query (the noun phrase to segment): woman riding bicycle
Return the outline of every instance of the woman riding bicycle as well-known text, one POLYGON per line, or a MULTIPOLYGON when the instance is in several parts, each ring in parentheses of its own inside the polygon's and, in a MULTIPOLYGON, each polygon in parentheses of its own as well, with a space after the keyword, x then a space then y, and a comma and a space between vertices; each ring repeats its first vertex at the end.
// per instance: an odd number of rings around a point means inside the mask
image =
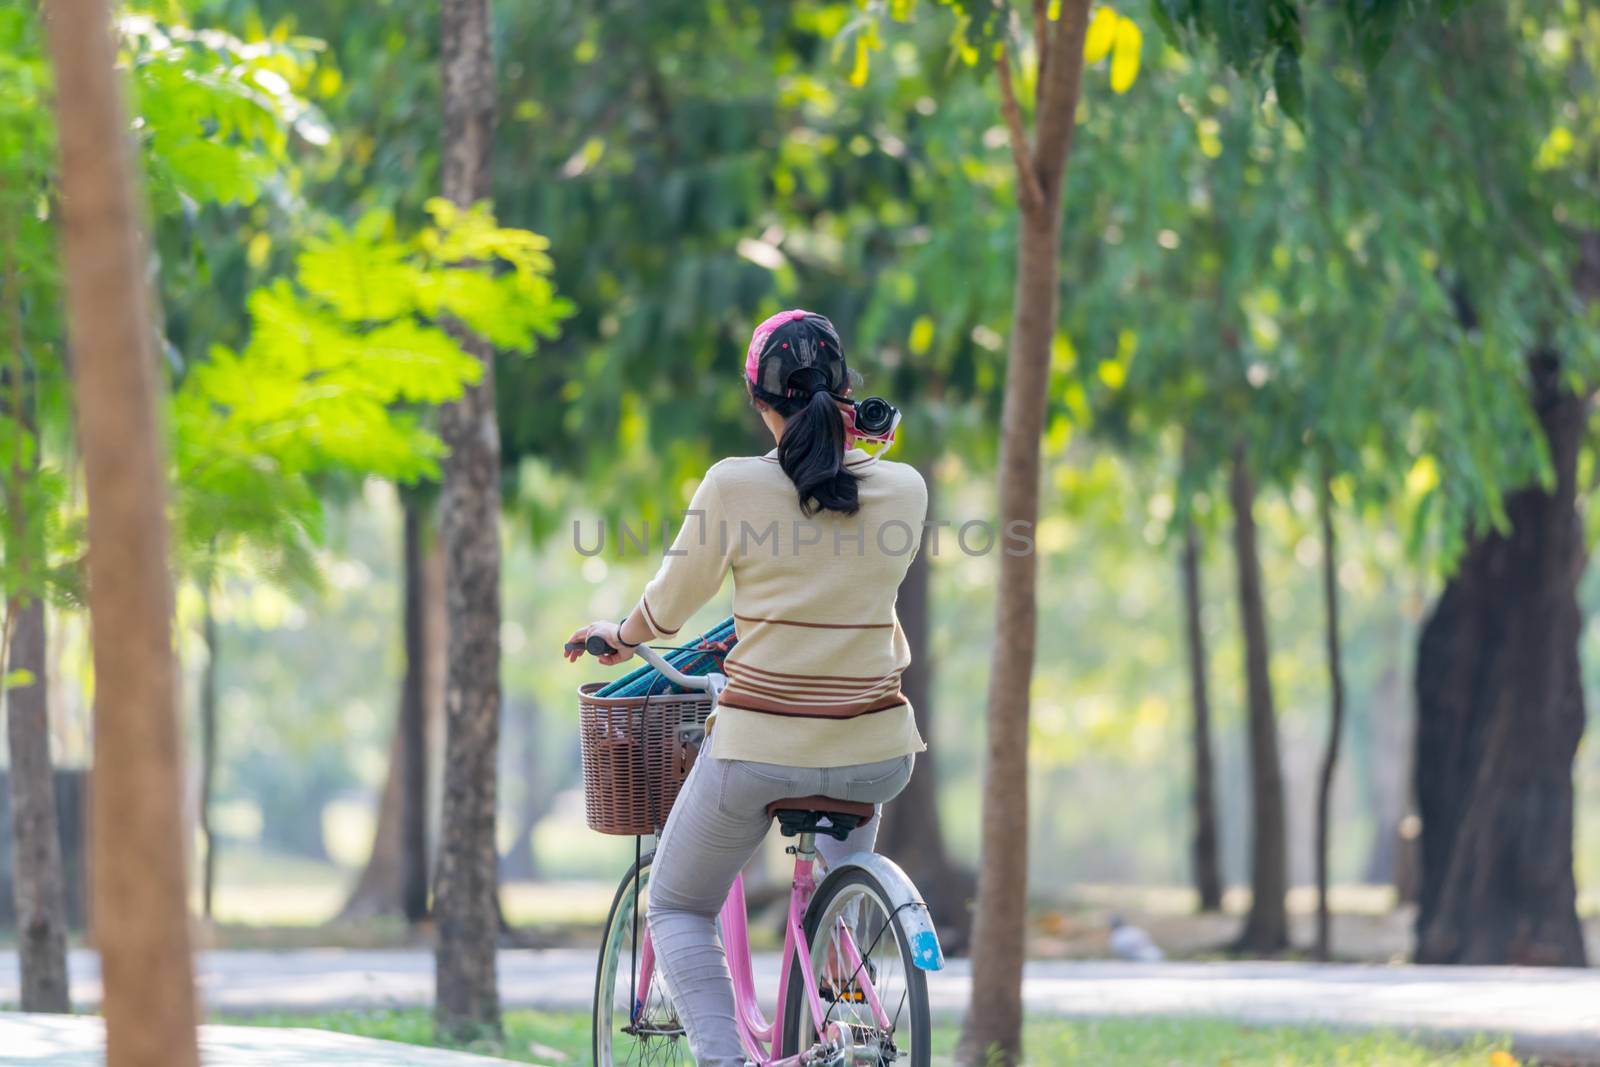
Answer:
MULTIPOLYGON (((855 446, 855 407, 849 402, 850 376, 838 334, 826 317, 797 309, 770 317, 755 330, 743 366, 746 390, 778 445, 765 456, 724 459, 706 473, 671 549, 634 610, 620 623, 597 621, 573 633, 575 645, 599 635, 617 652, 599 657, 604 664, 623 663, 643 641, 676 635, 689 617, 717 593, 730 569, 734 577, 733 610, 739 639, 723 665, 729 681, 707 726, 707 740, 665 824, 654 860, 648 925, 674 1001, 700 1067, 741 1067, 746 1061, 734 1016, 733 984, 715 931, 715 917, 740 870, 754 854, 769 828, 768 803, 789 797, 819 796, 880 805, 904 789, 923 744, 899 682, 911 654, 895 613, 896 593, 918 546, 927 508, 927 489, 915 468, 873 457, 855 446)), ((816 843, 825 863, 874 846, 879 819, 876 815, 840 842, 821 836, 816 843)))

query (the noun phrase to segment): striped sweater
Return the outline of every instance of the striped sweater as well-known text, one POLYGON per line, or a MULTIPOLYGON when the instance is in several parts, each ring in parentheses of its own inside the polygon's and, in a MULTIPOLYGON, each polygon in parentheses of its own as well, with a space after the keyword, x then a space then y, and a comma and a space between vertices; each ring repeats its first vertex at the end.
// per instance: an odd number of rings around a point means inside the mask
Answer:
POLYGON ((734 577, 733 613, 739 639, 724 665, 730 680, 710 729, 710 753, 717 757, 805 767, 829 767, 877 761, 924 750, 910 707, 899 688, 911 654, 895 613, 896 592, 920 543, 927 506, 927 489, 915 468, 883 460, 869 465, 864 451, 850 450, 845 464, 860 469, 860 510, 852 517, 823 511, 808 519, 800 512, 795 488, 778 463, 775 450, 764 457, 731 458, 712 466, 699 486, 671 549, 641 598, 641 611, 657 635, 670 638, 719 590, 730 569, 734 577))

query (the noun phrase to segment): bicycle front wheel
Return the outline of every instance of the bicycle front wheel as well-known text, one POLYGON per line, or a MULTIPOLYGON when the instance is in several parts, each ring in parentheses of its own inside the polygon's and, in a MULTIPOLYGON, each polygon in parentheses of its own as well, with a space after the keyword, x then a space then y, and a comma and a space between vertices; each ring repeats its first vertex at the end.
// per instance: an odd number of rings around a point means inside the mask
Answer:
POLYGON ((830 874, 818 889, 808 909, 805 922, 806 945, 800 950, 809 952, 824 1015, 820 1028, 814 1019, 800 966, 791 967, 786 991, 784 1049, 787 1055, 797 1055, 817 1041, 817 1032, 836 1022, 848 1028, 853 1058, 846 1062, 870 1063, 883 1067, 928 1067, 930 1062, 931 1020, 925 972, 914 966, 909 935, 881 883, 865 869, 847 867, 830 874))
POLYGON ((649 881, 653 855, 653 851, 642 856, 623 878, 614 897, 603 934, 594 995, 592 1053, 595 1067, 677 1067, 695 1062, 660 966, 654 967, 649 990, 637 989, 636 954, 643 944, 648 906, 649 881), (642 1005, 637 1020, 630 1016, 634 1002, 642 1005))

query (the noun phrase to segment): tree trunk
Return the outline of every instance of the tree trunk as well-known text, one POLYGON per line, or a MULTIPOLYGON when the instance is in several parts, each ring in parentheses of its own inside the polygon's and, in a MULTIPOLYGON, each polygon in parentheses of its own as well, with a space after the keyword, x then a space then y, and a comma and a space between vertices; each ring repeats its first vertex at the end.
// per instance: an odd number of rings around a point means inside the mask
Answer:
MULTIPOLYGON (((488 344, 457 329, 457 336, 484 367, 481 380, 441 411, 440 432, 450 451, 445 463, 441 519, 446 562, 450 627, 446 707, 447 729, 441 841, 436 884, 437 946, 435 1024, 439 1036, 457 1040, 500 1035, 501 1023, 495 966, 498 926, 497 909, 496 784, 500 697, 499 435, 495 417, 493 358, 488 344)), ((495 87, 489 0, 445 0, 441 12, 444 112, 443 181, 445 197, 463 207, 489 199, 495 87)))
POLYGON ((1561 360, 1549 352, 1530 358, 1532 403, 1547 442, 1555 484, 1513 492, 1503 501, 1510 528, 1472 540, 1423 629, 1418 651, 1416 792, 1421 818, 1421 887, 1417 928, 1417 962, 1463 964, 1584 965, 1586 952, 1575 908, 1573 762, 1586 720, 1578 650, 1582 621, 1575 593, 1586 561, 1581 519, 1577 509, 1577 461, 1588 417, 1587 400, 1566 388, 1561 360))
POLYGON ((199 825, 204 847, 202 886, 202 913, 208 919, 212 918, 217 854, 217 844, 211 821, 211 813, 218 749, 218 686, 217 663, 219 648, 213 601, 215 578, 209 568, 202 589, 203 617, 203 634, 206 647, 206 660, 200 688, 202 741, 199 809, 199 825))
POLYGON ((369 860, 339 915, 341 920, 352 921, 378 916, 401 915, 414 924, 428 917, 428 749, 427 713, 432 675, 429 666, 430 640, 436 638, 425 623, 433 595, 424 572, 425 506, 413 493, 402 489, 402 602, 404 665, 399 704, 369 860))
POLYGON ((1017 273, 999 456, 999 516, 1002 526, 994 635, 987 698, 987 741, 984 764, 981 853, 974 925, 970 1008, 958 1051, 961 1063, 1005 1067, 1020 1062, 1022 1053, 1022 978, 1027 924, 1029 695, 1036 648, 1036 559, 1031 541, 1038 514, 1041 454, 1051 351, 1057 322, 1062 184, 1075 126, 1089 0, 1064 0, 1058 23, 1041 20, 1038 37, 1053 58, 1038 86, 1036 149, 1030 152, 1016 116, 1007 55, 1000 51, 998 72, 1017 160, 1020 210, 1017 273), (1025 552, 1005 535, 1020 533, 1030 540, 1025 552))
POLYGON ((391 735, 385 779, 379 798, 377 819, 368 860, 338 915, 338 922, 357 922, 376 917, 402 915, 402 792, 404 788, 404 735, 398 715, 395 729, 391 735))
POLYGON ((1218 912, 1222 906, 1223 887, 1220 867, 1206 646, 1203 632, 1199 536, 1194 524, 1190 521, 1185 527, 1181 566, 1184 602, 1186 645, 1191 689, 1193 774, 1192 793, 1193 836, 1192 841, 1193 875, 1201 912, 1218 912))
POLYGON ((1339 756, 1345 715, 1345 696, 1339 623, 1339 600, 1337 578, 1337 544, 1332 512, 1331 490, 1325 474, 1321 479, 1319 495, 1319 512, 1323 543, 1323 588, 1325 604, 1326 647, 1330 689, 1330 712, 1329 731, 1319 777, 1316 811, 1315 842, 1315 863, 1317 887, 1317 914, 1316 955, 1319 960, 1328 961, 1331 952, 1330 935, 1331 918, 1328 900, 1328 864, 1331 793, 1339 756))
POLYGON ((424 621, 426 588, 422 568, 424 534, 422 504, 411 494, 403 494, 403 553, 404 561, 403 623, 406 664, 403 677, 398 728, 403 769, 401 803, 401 907, 408 922, 415 924, 428 917, 427 781, 428 779, 425 680, 426 639, 424 621))
MULTIPOLYGON (((902 794, 884 808, 877 849, 896 861, 920 888, 934 918, 947 953, 963 953, 969 943, 972 918, 971 901, 976 887, 974 873, 956 864, 946 848, 938 806, 939 778, 935 760, 933 672, 931 641, 930 550, 926 539, 899 590, 896 611, 913 657, 902 678, 902 690, 911 703, 920 734, 930 750, 919 757, 913 776, 902 794)), ((930 490, 929 515, 934 514, 934 475, 924 464, 922 472, 930 490)))
MULTIPOLYGON (((25 462, 20 448, 14 449, 2 496, 10 523, 13 580, 22 586, 6 598, 0 634, 0 689, 6 708, 10 762, 9 787, 12 829, 11 886, 16 922, 23 1011, 70 1012, 66 959, 66 889, 49 733, 47 636, 40 580, 45 564, 40 516, 30 514, 27 489, 37 483, 39 468, 35 386, 27 363, 16 264, 9 262, 2 283, 13 361, 5 370, 3 411, 20 433, 33 437, 32 457, 25 462), (3 681, 15 671, 27 672, 28 682, 8 687, 3 681)), ((13 244, 8 231, 3 252, 11 259, 13 244)))
POLYGON ((157 414, 159 388, 126 111, 123 106, 109 6, 102 0, 55 0, 45 7, 55 78, 68 320, 76 383, 77 422, 87 498, 88 588, 96 683, 91 841, 95 937, 100 953, 108 1067, 197 1067, 196 1013, 187 908, 176 670, 172 627, 173 601, 166 517, 166 462, 157 414))
POLYGON ((1241 951, 1259 954, 1277 953, 1289 947, 1286 907, 1287 869, 1284 793, 1270 671, 1270 660, 1254 512, 1255 491, 1243 443, 1235 446, 1230 483, 1238 589, 1245 650, 1248 738, 1252 808, 1251 867, 1252 902, 1246 924, 1235 946, 1241 951))
POLYGON ((47 700, 45 615, 43 601, 36 596, 23 604, 12 603, 9 658, 4 673, 23 669, 33 675, 30 683, 5 690, 10 758, 9 778, 12 822, 12 873, 21 982, 21 1010, 25 1012, 67 1012, 71 1011, 66 963, 66 892, 50 750, 47 700))

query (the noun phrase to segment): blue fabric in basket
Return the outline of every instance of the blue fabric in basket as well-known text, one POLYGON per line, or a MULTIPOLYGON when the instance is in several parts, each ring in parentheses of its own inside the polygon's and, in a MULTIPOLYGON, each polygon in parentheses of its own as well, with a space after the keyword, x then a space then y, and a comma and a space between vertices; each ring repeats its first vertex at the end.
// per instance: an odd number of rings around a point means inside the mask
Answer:
MULTIPOLYGON (((738 640, 731 617, 698 637, 685 642, 681 647, 665 653, 664 659, 683 674, 698 676, 721 671, 724 655, 738 640)), ((671 683, 647 663, 602 688, 593 694, 598 697, 628 697, 684 693, 684 689, 671 683)))

